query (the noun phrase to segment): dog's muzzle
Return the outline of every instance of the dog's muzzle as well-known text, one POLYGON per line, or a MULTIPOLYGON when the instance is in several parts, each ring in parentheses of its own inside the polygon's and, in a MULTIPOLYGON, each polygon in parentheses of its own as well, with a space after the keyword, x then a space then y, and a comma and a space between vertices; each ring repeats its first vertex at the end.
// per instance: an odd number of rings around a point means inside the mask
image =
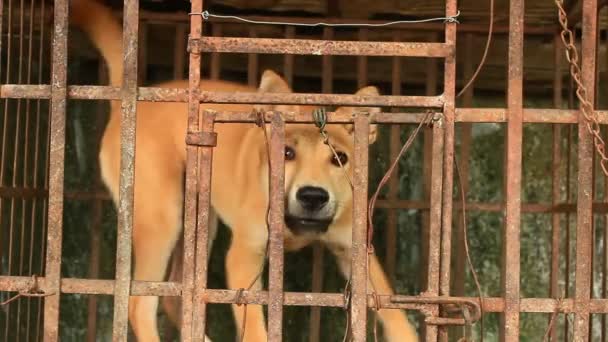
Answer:
POLYGON ((296 192, 296 199, 298 207, 297 212, 286 211, 285 222, 288 228, 295 234, 308 233, 325 233, 333 220, 333 213, 330 217, 324 208, 329 204, 330 195, 324 188, 309 186, 304 186, 296 192))

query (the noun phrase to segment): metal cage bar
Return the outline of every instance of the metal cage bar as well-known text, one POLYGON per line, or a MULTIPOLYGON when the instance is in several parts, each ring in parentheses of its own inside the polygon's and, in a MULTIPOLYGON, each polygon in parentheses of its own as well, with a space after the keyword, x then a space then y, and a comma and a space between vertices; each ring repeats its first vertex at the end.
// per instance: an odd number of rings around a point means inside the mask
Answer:
POLYGON ((68 0, 57 0, 55 4, 54 17, 54 26, 52 48, 51 116, 50 128, 51 132, 49 146, 51 146, 49 160, 49 191, 47 241, 45 275, 49 283, 49 293, 55 293, 46 298, 44 304, 44 342, 58 341, 58 336, 61 269, 62 230, 63 220, 63 199, 65 140, 65 127, 67 92, 67 52, 68 0))
MULTIPOLYGON (((211 164, 203 165, 202 160, 211 160, 213 151, 209 148, 204 148, 199 155, 199 149, 195 146, 187 145, 185 203, 184 242, 183 265, 182 285, 184 289, 182 296, 182 310, 181 335, 184 342, 202 341, 205 329, 206 319, 206 302, 197 300, 206 287, 206 275, 207 257, 206 250, 200 255, 195 248, 199 239, 203 242, 202 246, 207 246, 207 230, 201 231, 198 221, 206 218, 203 224, 208 226, 208 206, 210 191, 200 193, 198 200, 203 200, 199 207, 203 217, 197 212, 197 183, 202 191, 210 185, 211 164), (197 276, 202 272, 202 280, 197 276), (204 283, 194 283, 198 280, 204 283), (200 263, 201 271, 198 262, 200 263)), ((190 50, 189 59, 188 126, 188 132, 199 130, 200 83, 201 71, 201 55, 190 50)), ((194 16, 190 18, 190 30, 189 39, 198 39, 202 34, 202 18, 194 16)), ((202 11, 203 5, 203 0, 191 1, 191 12, 202 11)), ((212 126, 212 119, 207 114, 205 120, 207 124, 200 128, 210 130, 212 126)))
POLYGON ((139 0, 125 1, 123 28, 123 75, 121 96, 122 100, 121 127, 120 133, 121 147, 118 210, 117 243, 116 260, 116 277, 114 301, 113 340, 118 341, 126 341, 128 334, 128 320, 131 274, 132 245, 134 196, 136 124, 138 60, 138 24, 139 0))
POLYGON ((519 312, 520 290, 520 235, 521 213, 522 161, 523 107, 523 48, 524 0, 511 0, 510 5, 510 27, 508 64, 509 62, 507 97, 508 116, 507 120, 505 174, 505 221, 503 239, 503 268, 502 283, 505 300, 505 312, 502 316, 501 337, 502 341, 519 341, 519 334, 520 316, 519 312))
MULTIPOLYGON (((587 128, 582 111, 579 115, 578 135, 579 139, 578 146, 578 175, 576 233, 576 254, 575 305, 576 311, 574 319, 574 341, 587 341, 590 335, 589 324, 590 319, 589 310, 591 272, 593 236, 592 194, 593 174, 593 148, 592 137, 587 128)), ((587 90, 588 100, 595 108, 596 87, 597 33, 598 0, 583 1, 582 26, 582 81, 587 90)))

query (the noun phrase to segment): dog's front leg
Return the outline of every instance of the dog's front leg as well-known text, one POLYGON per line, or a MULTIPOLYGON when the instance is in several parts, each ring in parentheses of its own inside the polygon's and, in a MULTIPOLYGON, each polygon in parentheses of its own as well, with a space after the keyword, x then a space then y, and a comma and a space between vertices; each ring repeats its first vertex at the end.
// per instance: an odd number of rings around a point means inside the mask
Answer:
MULTIPOLYGON (((251 290, 262 290, 261 274, 265 261, 265 238, 262 236, 266 233, 266 229, 261 225, 259 230, 252 230, 264 232, 257 236, 251 236, 251 227, 233 227, 233 236, 230 248, 226 257, 226 269, 228 285, 230 289, 248 289, 252 283, 251 290)), ((262 306, 248 304, 250 305, 232 305, 236 321, 237 329, 240 336, 243 327, 243 323, 246 317, 244 340, 246 342, 263 342, 267 341, 266 331, 262 306)))
MULTIPOLYGON (((377 312, 384 329, 385 340, 392 342, 413 342, 418 341, 417 333, 402 310, 390 309, 382 309, 377 312)), ((368 272, 369 276, 367 286, 367 292, 371 294, 375 290, 378 295, 390 295, 394 294, 393 290, 375 254, 369 255, 369 267, 368 272)), ((351 271, 351 246, 337 245, 330 245, 329 247, 338 260, 339 267, 344 276, 349 279, 351 271)))

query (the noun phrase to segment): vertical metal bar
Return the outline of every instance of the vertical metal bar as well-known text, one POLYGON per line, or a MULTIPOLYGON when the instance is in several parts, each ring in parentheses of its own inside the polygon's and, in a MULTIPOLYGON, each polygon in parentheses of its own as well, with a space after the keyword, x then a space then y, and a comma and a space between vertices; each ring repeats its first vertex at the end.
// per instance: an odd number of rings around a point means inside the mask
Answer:
MULTIPOLYGON (((25 149, 24 178, 24 187, 36 188, 35 179, 36 175, 32 173, 30 182, 28 182, 28 172, 33 171, 28 165, 28 157, 30 154, 29 142, 30 140, 29 136, 30 114, 32 110, 31 104, 35 100, 26 100, 26 118, 25 149)), ((34 0, 30 0, 29 15, 28 48, 27 77, 26 75, 27 84, 32 84, 32 65, 34 45, 34 17, 35 11, 34 0)), ((27 274, 33 274, 33 258, 35 251, 34 247, 35 217, 35 209, 38 198, 32 198, 31 200, 29 219, 30 219, 29 240, 29 252, 27 274)), ((26 314, 26 340, 30 341, 30 334, 33 329, 31 327, 31 306, 33 299, 27 299, 26 314)), ((34 154, 37 155, 38 149, 38 136, 35 136, 34 154)), ((38 166, 38 160, 34 158, 33 163, 34 165, 33 170, 37 170, 38 166)), ((23 212, 23 223, 25 226, 25 215, 26 211, 24 205, 23 212)), ((38 128, 34 126, 34 132, 38 128)))
MULTIPOLYGON (((440 121, 433 125, 431 141, 432 145, 431 171, 432 175, 431 179, 429 199, 430 203, 429 220, 429 245, 427 291, 428 295, 433 296, 437 296, 439 292, 440 263, 441 259, 441 216, 443 169, 443 158, 444 140, 443 123, 440 121)), ((431 325, 426 325, 426 341, 437 341, 438 333, 437 326, 431 325)), ((439 315, 439 308, 434 308, 428 313, 439 315)))
MULTIPOLYGON (((367 72, 368 66, 368 56, 357 56, 357 80, 359 88, 364 87, 368 82, 367 72)), ((369 31, 365 28, 359 29, 358 40, 361 41, 368 41, 368 35, 369 31)))
POLYGON ((186 43, 186 26, 182 24, 178 23, 176 26, 176 35, 174 51, 174 78, 179 80, 184 78, 184 74, 185 65, 186 43))
POLYGON ((366 341, 367 301, 367 235, 367 217, 368 173, 369 117, 357 114, 354 119, 354 160, 353 181, 354 189, 358 189, 353 193, 353 218, 352 243, 351 304, 350 325, 354 342, 361 342, 366 341))
MULTIPOLYGON (((216 52, 211 52, 210 69, 210 79, 216 80, 220 78, 221 70, 221 62, 220 53, 216 52)), ((222 35, 222 28, 221 23, 214 23, 212 26, 212 33, 211 31, 212 36, 218 37, 222 35)))
MULTIPOLYGON (((11 71, 17 67, 11 65, 11 59, 13 52, 12 44, 13 34, 12 30, 13 28, 13 10, 12 1, 9 1, 7 13, 9 17, 8 19, 7 38, 7 61, 6 82, 8 83, 14 81, 11 77, 11 71)), ((9 275, 13 275, 12 267, 13 263, 14 219, 14 198, 12 198, 8 201, 10 206, 9 214, 8 255, 8 263, 7 272, 9 275)), ((8 128, 8 118, 11 114, 9 112, 9 100, 4 100, 4 110, 5 120, 3 134, 3 151, 1 164, 0 177, 4 182, 4 174, 7 169, 5 166, 5 157, 8 153, 7 142, 8 128)), ((14 315, 11 312, 12 307, 9 307, 7 313, 5 323, 5 339, 8 339, 11 324, 11 320, 14 315)))
MULTIPOLYGON (((429 269, 430 233, 430 213, 426 211, 422 211, 421 248, 421 257, 423 261, 420 268, 420 284, 421 288, 426 288, 430 285, 428 283, 430 267, 429 269)), ((433 132, 429 130, 424 130, 423 133, 423 184, 423 201, 430 201, 431 183, 431 178, 432 150, 433 152, 432 142, 433 132)), ((426 70, 425 89, 426 95, 431 95, 435 94, 437 87, 437 65, 436 60, 427 57, 426 62, 426 70)), ((434 41, 438 40, 434 33, 429 36, 434 41)))
POLYGON ((270 172, 271 176, 270 181, 270 195, 269 202, 270 207, 269 260, 269 278, 268 323, 268 342, 277 342, 282 340, 282 332, 283 300, 284 296, 283 292, 284 250, 283 241, 284 219, 284 161, 285 139, 284 122, 279 112, 275 113, 272 118, 271 124, 270 161, 271 159, 270 172))
MULTIPOLYGON (((429 212, 423 211, 422 216, 421 252, 425 261, 425 267, 421 267, 422 288, 426 288, 429 295, 437 295, 439 291, 440 252, 441 236, 441 184, 436 183, 442 179, 442 171, 436 168, 442 168, 442 163, 438 158, 443 157, 443 146, 439 147, 435 145, 434 138, 444 130, 432 130, 424 129, 423 134, 423 192, 424 200, 429 202, 429 212)), ((434 95, 437 88, 437 64, 435 59, 426 58, 426 95, 434 95)), ((436 325, 423 325, 427 341, 436 341, 438 336, 438 330, 436 325)), ((435 316, 439 314, 438 308, 434 308, 428 313, 435 316)), ((432 33, 430 37, 433 42, 437 40, 436 34, 432 33)), ((443 136, 438 143, 443 144, 443 136)))
MULTIPOLYGON (((456 296, 465 296, 466 264, 466 256, 464 246, 465 240, 463 218, 464 213, 460 210, 462 208, 457 208, 458 212, 456 222, 457 228, 454 232, 453 240, 456 244, 455 253, 453 260, 452 294, 456 296)), ((469 163, 472 139, 472 123, 460 123, 460 151, 458 159, 462 183, 460 191, 467 195, 469 186, 469 163)), ((473 74, 473 65, 474 33, 466 33, 464 42, 465 50, 463 79, 467 80, 471 78, 473 74)), ((463 107, 468 108, 473 107, 474 83, 463 93, 462 103, 463 107)), ((447 337, 447 330, 440 330, 442 341, 447 337)), ((461 329, 451 329, 456 334, 460 334, 461 329)))
POLYGON ((121 129, 120 133, 121 143, 118 218, 116 264, 116 276, 114 297, 113 341, 126 341, 128 334, 128 310, 130 291, 131 273, 134 185, 135 161, 136 116, 137 98, 138 44, 139 0, 125 0, 124 5, 123 30, 123 75, 121 113, 121 129))
POLYGON ((45 298, 44 313, 44 342, 58 341, 58 330, 61 266, 62 231, 63 221, 63 198, 65 139, 65 124, 67 87, 66 89, 67 59, 68 4, 68 0, 57 0, 54 4, 54 26, 52 52, 51 115, 50 157, 49 164, 49 192, 47 244, 45 275, 45 280, 48 291, 55 294, 45 298))
MULTIPOLYGON (((592 208, 592 190, 593 148, 591 136, 587 130, 584 117, 581 112, 579 116, 579 125, 578 132, 579 136, 578 151, 578 175, 576 253, 575 306, 574 333, 574 341, 583 341, 588 339, 590 318, 589 311, 592 254, 591 253, 593 223, 592 208)), ((588 99, 590 103, 595 104, 597 33, 598 5, 597 0, 583 1, 582 37, 582 81, 587 90, 588 99)))
MULTIPOLYGON (((454 128, 455 112, 456 63, 454 55, 446 57, 444 64, 444 115, 443 119, 444 129, 443 181, 442 188, 442 222, 440 282, 439 291, 440 295, 449 295, 450 289, 451 234, 452 220, 453 192, 454 128)), ((453 23, 446 23, 445 43, 456 47, 456 25, 453 23)), ((446 0, 446 16, 451 16, 457 13, 456 0, 446 0)))
MULTIPOLYGON (((396 251, 398 224, 398 212, 395 210, 388 210, 387 216, 386 249, 385 268, 391 282, 395 280, 396 251)), ((392 95, 401 95, 402 73, 402 59, 397 56, 392 58, 392 95)), ((394 160, 397 158, 401 142, 400 135, 401 125, 391 125, 390 130, 390 135, 389 152, 390 160, 394 160)), ((399 167, 397 164, 393 177, 389 178, 387 198, 390 201, 396 201, 399 196, 399 167)), ((393 33, 393 41, 399 42, 401 38, 400 31, 396 30, 393 33)), ((395 107, 392 111, 399 111, 395 107)))
MULTIPOLYGON (((196 250, 194 288, 194 294, 192 314, 192 327, 193 341, 203 341, 205 330, 206 304, 204 300, 205 289, 207 288, 208 246, 209 242, 208 238, 208 234, 210 222, 210 208, 213 151, 212 147, 204 147, 200 154, 199 169, 198 218, 196 232, 196 250)), ((215 114, 211 112, 204 112, 201 130, 205 132, 213 131, 214 125, 215 114)))
MULTIPOLYGON (((182 297, 181 331, 180 336, 184 342, 202 341, 206 322, 205 312, 206 302, 194 302, 195 255, 197 216, 197 177, 199 173, 198 147, 187 145, 187 151, 185 181, 184 231, 183 254, 182 297), (200 327, 195 335, 193 329, 193 320, 198 320, 200 327), (193 315, 195 307, 197 315, 193 315)), ((188 106, 188 132, 199 130, 201 54, 190 51, 189 56, 189 83, 188 106)), ((200 39, 202 32, 202 18, 198 16, 190 16, 190 34, 188 38, 193 40, 200 39)), ((200 176, 201 186, 210 184, 211 180, 210 174, 211 164, 206 166, 200 176)), ((203 9, 203 0, 192 0, 191 5, 191 12, 200 13, 203 9)), ((206 253, 204 253, 201 267, 203 267, 203 276, 206 276, 206 253)), ((201 152, 201 158, 207 154, 213 153, 210 148, 203 148, 201 152)), ((207 280, 203 278, 203 284, 197 283, 199 291, 203 292, 207 280)), ((207 214, 207 224, 203 227, 208 227, 208 206, 200 209, 207 214)), ((207 230, 200 232, 204 241, 207 236, 207 230)), ((209 196, 209 192, 200 194, 202 196, 209 196)), ((206 252, 206 248, 201 248, 206 252)))
POLYGON ((508 74, 508 94, 507 99, 508 113, 506 151, 505 197, 506 201, 505 214, 505 225, 503 239, 503 287, 505 302, 505 310, 502 316, 501 339, 505 341, 517 341, 519 337, 519 316, 520 278, 520 234, 521 212, 521 191, 523 108, 523 60, 524 0, 511 0, 510 7, 508 74))
MULTIPOLYGON (((25 130, 23 135, 24 139, 20 142, 21 131, 20 122, 23 116, 22 109, 22 101, 17 100, 17 127, 15 131, 14 157, 13 164, 13 185, 16 185, 20 182, 17 180, 18 170, 18 161, 20 156, 24 161, 27 166, 27 149, 24 147, 20 154, 19 150, 23 143, 27 146, 27 120, 29 113, 25 112, 26 116, 23 123, 25 130)), ((23 64, 25 59, 24 52, 24 39, 25 35, 24 26, 24 17, 25 11, 24 4, 24 0, 21 0, 19 10, 19 32, 18 36, 19 40, 18 74, 17 83, 22 85, 23 79, 23 64)), ((21 212, 21 217, 17 219, 18 225, 20 225, 19 252, 18 251, 19 258, 17 274, 22 275, 23 270, 25 231, 25 220, 26 202, 23 198, 20 202, 21 212)), ((21 310, 23 301, 19 300, 16 304, 17 308, 16 315, 16 330, 19 331, 21 324, 21 310)), ((11 210, 11 220, 14 216, 12 211, 16 208, 18 202, 14 199, 11 210)), ((23 174, 24 178, 21 181, 21 185, 25 185, 24 180, 26 177, 25 173, 27 169, 23 169, 23 174)))
MULTIPOLYGON (((556 298, 560 298, 559 281, 560 237, 561 224, 560 226, 560 213, 552 212, 552 236, 551 259, 550 284, 550 296, 556 298)), ((553 147, 552 170, 552 202, 555 207, 560 201, 561 187, 561 166, 562 162, 561 158, 562 152, 561 146, 562 136, 562 125, 555 124, 553 127, 553 147)), ((562 108, 562 93, 563 89, 562 72, 562 67, 563 53, 561 37, 556 33, 553 40, 554 54, 554 94, 553 103, 555 108, 562 108)), ((557 338, 557 324, 553 324, 551 332, 551 337, 553 341, 557 338)))
MULTIPOLYGON (((259 62, 259 58, 258 54, 254 53, 250 53, 248 56, 248 83, 251 87, 255 87, 257 85, 258 81, 259 62)), ((257 33, 256 29, 251 25, 249 29, 249 34, 250 38, 257 38, 257 33)))
MULTIPOLYGON (((283 56, 284 60, 284 76, 288 84, 291 86, 293 85, 293 81, 294 61, 295 56, 291 54, 286 54, 283 56)), ((295 27, 291 26, 287 26, 285 30, 285 39, 295 39, 295 27)))
MULTIPOLYGON (((601 284, 602 298, 608 298, 608 214, 604 214, 603 249, 603 253, 602 257, 603 261, 602 276, 601 284)), ((607 314, 602 314, 600 320, 601 318, 601 341, 604 342, 608 339, 607 332, 607 314)), ((603 201, 608 204, 608 180, 604 177, 604 197, 603 201)), ((607 130, 605 135, 604 133, 604 142, 608 136, 608 132, 607 130)))

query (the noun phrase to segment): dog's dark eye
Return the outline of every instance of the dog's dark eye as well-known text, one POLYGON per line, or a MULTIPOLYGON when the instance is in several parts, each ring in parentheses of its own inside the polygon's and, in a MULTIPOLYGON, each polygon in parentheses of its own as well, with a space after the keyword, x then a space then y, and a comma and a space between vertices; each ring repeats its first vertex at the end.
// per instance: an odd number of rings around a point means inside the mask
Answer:
POLYGON ((339 167, 341 163, 343 167, 348 161, 348 156, 343 152, 338 151, 335 155, 332 156, 332 164, 339 167))
POLYGON ((286 161, 290 161, 295 159, 296 153, 294 149, 288 146, 285 146, 285 159, 286 161))

